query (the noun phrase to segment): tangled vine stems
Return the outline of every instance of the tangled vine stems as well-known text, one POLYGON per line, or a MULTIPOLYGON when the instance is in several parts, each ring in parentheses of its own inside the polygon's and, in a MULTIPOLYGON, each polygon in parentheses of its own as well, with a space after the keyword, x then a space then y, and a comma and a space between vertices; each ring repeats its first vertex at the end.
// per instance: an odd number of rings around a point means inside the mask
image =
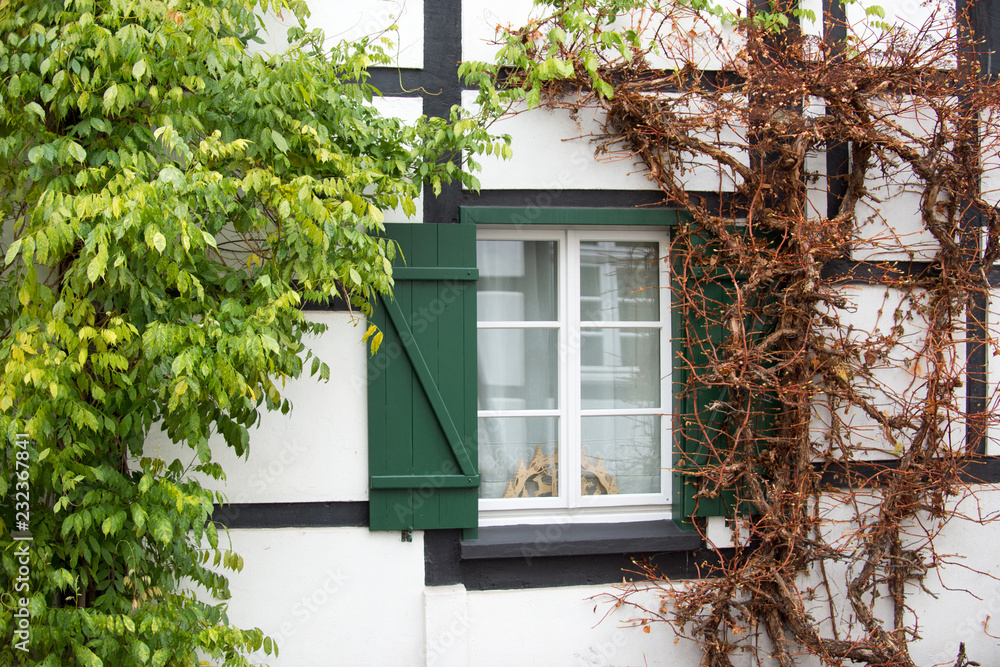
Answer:
MULTIPOLYGON (((989 416, 973 399, 967 357, 994 343, 982 320, 989 270, 1000 257, 1000 221, 988 183, 987 162, 998 150, 1000 87, 980 79, 965 17, 937 9, 942 19, 911 30, 880 23, 857 28, 829 14, 823 17, 826 38, 812 37, 793 4, 778 4, 765 20, 736 13, 734 24, 671 0, 566 0, 539 4, 550 13, 521 29, 507 29, 496 64, 465 63, 461 71, 481 87, 480 103, 501 110, 505 104, 568 110, 580 117, 593 113, 604 123, 595 135, 599 157, 640 165, 668 202, 689 212, 690 222, 673 231, 673 304, 684 324, 680 370, 687 379, 680 400, 690 406, 679 429, 692 444, 677 462, 702 504, 725 499, 729 509, 736 555, 721 558, 701 580, 674 588, 649 564, 643 570, 666 594, 662 609, 644 608, 643 622, 661 619, 702 644, 705 665, 725 667, 741 652, 788 667, 810 653, 826 664, 916 665, 910 649, 922 630, 909 601, 930 571, 945 562, 933 541, 945 523, 959 515, 959 499, 975 492, 967 466, 980 453, 989 416)), ((969 663, 963 648, 954 646, 956 665, 969 663)), ((635 604, 625 588, 618 602, 635 604)))

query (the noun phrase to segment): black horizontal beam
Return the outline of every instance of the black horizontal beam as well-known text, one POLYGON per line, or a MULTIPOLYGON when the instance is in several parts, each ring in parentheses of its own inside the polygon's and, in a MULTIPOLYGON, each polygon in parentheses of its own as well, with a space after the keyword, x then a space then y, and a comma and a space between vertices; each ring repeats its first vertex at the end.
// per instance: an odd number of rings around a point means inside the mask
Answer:
POLYGON ((238 503, 223 505, 215 505, 211 520, 216 523, 231 529, 253 529, 299 527, 367 527, 369 520, 369 505, 367 501, 351 501, 345 502, 257 503, 238 503))

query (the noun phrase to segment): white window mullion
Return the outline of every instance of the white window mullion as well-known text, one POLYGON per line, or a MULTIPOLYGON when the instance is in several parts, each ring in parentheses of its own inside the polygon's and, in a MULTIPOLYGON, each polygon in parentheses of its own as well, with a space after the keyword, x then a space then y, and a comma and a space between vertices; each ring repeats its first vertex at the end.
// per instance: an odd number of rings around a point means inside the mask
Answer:
POLYGON ((483 418, 520 417, 560 417, 562 413, 559 409, 547 410, 537 410, 529 409, 517 410, 513 409, 505 410, 483 410, 478 411, 478 417, 483 418))
POLYGON ((660 393, 661 409, 660 429, 661 445, 661 492, 664 503, 672 503, 673 431, 673 395, 672 376, 673 360, 672 356, 671 299, 671 283, 670 264, 668 256, 669 244, 667 240, 660 240, 660 319, 662 324, 660 340, 661 389, 660 393))
POLYGON ((562 232, 559 244, 559 268, 558 311, 561 324, 558 337, 558 348, 555 352, 558 358, 559 384, 559 411, 560 409, 558 456, 558 492, 562 507, 570 507, 571 472, 572 468, 569 451, 576 437, 572 422, 572 383, 567 379, 573 365, 564 352, 572 346, 570 329, 568 325, 569 301, 567 286, 570 281, 569 259, 570 255, 566 234, 562 232))
POLYGON ((567 441, 567 481, 569 506, 573 508, 579 507, 581 498, 582 440, 581 419, 580 415, 582 402, 581 391, 581 350, 582 340, 580 324, 580 239, 575 231, 567 231, 568 256, 566 261, 568 278, 567 283, 567 327, 569 331, 569 344, 563 348, 563 357, 568 369, 567 382, 569 389, 568 419, 571 435, 567 441))
POLYGON ((477 329, 497 329, 502 328, 525 329, 533 329, 556 328, 559 326, 559 322, 539 321, 531 321, 527 320, 517 321, 502 321, 485 320, 477 322, 477 329))

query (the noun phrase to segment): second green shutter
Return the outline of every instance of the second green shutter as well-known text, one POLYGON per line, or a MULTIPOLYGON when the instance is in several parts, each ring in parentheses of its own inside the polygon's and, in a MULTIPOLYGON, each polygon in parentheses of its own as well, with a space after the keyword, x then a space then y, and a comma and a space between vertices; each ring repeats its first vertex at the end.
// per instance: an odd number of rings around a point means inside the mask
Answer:
MULTIPOLYGON (((739 488, 728 488, 719 493, 699 495, 704 485, 701 477, 693 473, 725 457, 730 438, 726 407, 732 400, 728 386, 716 375, 713 363, 729 334, 723 322, 733 301, 736 286, 732 276, 719 267, 709 271, 686 262, 685 254, 693 250, 711 257, 711 244, 695 237, 691 246, 682 250, 672 249, 672 289, 673 293, 672 336, 675 343, 673 374, 674 413, 675 417, 674 437, 673 514, 676 524, 685 529, 692 529, 691 517, 732 516, 738 510, 747 512, 747 506, 739 507, 739 488)), ((748 398, 751 404, 746 407, 753 416, 754 433, 768 438, 780 407, 774 396, 765 394, 748 398)), ((757 317, 744 323, 745 333, 753 339, 766 335, 775 323, 758 319, 763 308, 756 308, 757 317)))

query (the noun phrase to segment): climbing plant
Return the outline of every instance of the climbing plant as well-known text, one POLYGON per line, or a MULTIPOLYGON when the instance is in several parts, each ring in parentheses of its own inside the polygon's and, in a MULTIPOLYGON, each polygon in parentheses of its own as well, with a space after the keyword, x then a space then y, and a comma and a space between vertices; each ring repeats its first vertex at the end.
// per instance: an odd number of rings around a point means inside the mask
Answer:
MULTIPOLYGON (((302 304, 342 297, 359 313, 368 314, 372 295, 390 293, 393 246, 378 238, 385 211, 396 208, 411 216, 423 185, 434 191, 455 178, 474 188, 476 179, 461 169, 461 157, 502 148, 469 118, 422 118, 410 125, 376 112, 367 69, 391 63, 380 36, 335 45, 305 26, 306 6, 299 0, 5 0, 0 5, 0 256, 4 257, 0 283, 0 434, 0 663, 53 666, 247 664, 251 651, 277 651, 260 630, 233 627, 226 616, 227 580, 222 573, 242 566, 211 519, 212 505, 225 499, 206 490, 195 477, 223 478, 212 449, 222 443, 243 455, 260 410, 290 409, 280 387, 305 369, 325 380, 331 370, 303 346, 303 336, 323 329, 303 316, 302 304), (256 51, 265 12, 294 17, 288 50, 275 56, 256 51), (154 428, 191 449, 185 460, 143 452, 144 441, 154 428)), ((364 335, 374 350, 382 334, 371 329, 364 335)))
MULTIPOLYGON (((692 524, 711 542, 703 516, 721 509, 728 517, 733 548, 704 563, 703 578, 674 587, 649 563, 638 566, 665 599, 662 607, 640 609, 639 622, 664 621, 703 646, 703 664, 721 667, 747 653, 761 664, 916 665, 911 647, 921 634, 946 630, 921 627, 911 599, 946 560, 934 541, 949 520, 988 521, 960 501, 976 493, 991 415, 983 367, 996 342, 985 322, 986 303, 1000 249, 995 172, 1000 130, 996 116, 1000 88, 979 70, 983 48, 971 27, 974 17, 943 5, 927 9, 928 22, 908 26, 876 6, 830 3, 819 16, 793 2, 726 4, 664 0, 540 0, 525 27, 500 29, 496 62, 463 64, 463 75, 481 88, 480 103, 504 114, 538 107, 597 119, 596 157, 643 171, 669 204, 689 212, 689 222, 671 231, 672 301, 679 324, 676 407, 676 482, 691 501, 692 524)), ((955 641, 956 667, 975 663, 955 641)), ((616 597, 624 605, 639 600, 625 587, 616 597)))

